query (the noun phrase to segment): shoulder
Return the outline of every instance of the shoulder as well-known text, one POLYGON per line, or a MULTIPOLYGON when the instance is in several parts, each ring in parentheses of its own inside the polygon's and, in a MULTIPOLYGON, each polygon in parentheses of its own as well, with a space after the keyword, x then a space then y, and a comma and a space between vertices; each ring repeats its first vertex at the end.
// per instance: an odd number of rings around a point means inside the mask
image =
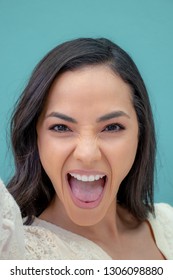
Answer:
POLYGON ((155 216, 149 215, 149 216, 148 220, 152 228, 156 243, 158 247, 163 253, 165 255, 167 259, 173 259, 173 207, 168 204, 162 203, 156 203, 155 206, 155 216))
POLYGON ((168 204, 164 203, 156 203, 155 206, 155 216, 149 215, 149 221, 154 227, 158 227, 158 229, 164 228, 164 232, 166 230, 169 235, 169 232, 172 236, 173 239, 173 207, 168 204))
POLYGON ((157 219, 158 223, 164 224, 164 226, 166 222, 167 224, 173 231, 173 207, 171 205, 164 203, 156 203, 155 206, 155 219, 157 219))

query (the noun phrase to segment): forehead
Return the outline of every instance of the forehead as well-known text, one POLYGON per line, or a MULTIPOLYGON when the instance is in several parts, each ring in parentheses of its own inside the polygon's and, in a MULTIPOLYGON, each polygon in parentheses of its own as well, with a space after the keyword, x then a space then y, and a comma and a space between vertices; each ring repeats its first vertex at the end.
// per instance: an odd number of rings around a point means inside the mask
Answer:
POLYGON ((81 95, 83 91, 84 93, 88 91, 92 88, 93 88, 93 90, 99 89, 97 90, 101 92, 105 91, 105 95, 107 91, 122 92, 127 92, 131 94, 131 90, 130 86, 126 83, 107 66, 104 66, 101 65, 97 66, 89 66, 85 67, 72 71, 68 71, 63 73, 54 81, 49 93, 49 96, 56 92, 60 94, 61 92, 65 94, 67 91, 69 94, 69 88, 72 92, 72 90, 77 91, 81 89, 82 88, 83 89, 81 93, 81 95))
POLYGON ((61 74, 53 83, 51 87, 45 104, 44 111, 59 110, 65 110, 71 112, 74 110, 79 110, 87 108, 89 111, 91 105, 95 107, 97 111, 102 110, 107 110, 122 109, 120 107, 128 107, 129 110, 133 107, 132 100, 132 91, 129 85, 126 83, 107 66, 100 66, 90 66, 79 69, 72 71, 68 71, 61 74))

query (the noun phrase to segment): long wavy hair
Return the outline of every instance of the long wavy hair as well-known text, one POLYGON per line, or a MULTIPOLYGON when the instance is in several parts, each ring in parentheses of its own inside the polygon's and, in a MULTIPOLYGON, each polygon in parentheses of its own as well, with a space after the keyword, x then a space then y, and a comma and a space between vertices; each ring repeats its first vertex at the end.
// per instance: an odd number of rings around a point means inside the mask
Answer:
POLYGON ((154 173, 155 163, 155 154, 156 146, 154 125, 152 112, 148 95, 144 82, 135 64, 130 56, 116 44, 107 39, 103 38, 96 39, 90 38, 79 38, 59 45, 49 52, 38 64, 34 70, 26 87, 20 97, 15 107, 11 122, 11 136, 15 167, 15 172, 13 177, 8 184, 8 188, 20 207, 22 215, 25 219, 25 224, 31 224, 34 216, 39 216, 48 205, 52 199, 55 193, 52 183, 42 167, 39 156, 37 145, 37 140, 36 125, 49 93, 49 89, 56 78, 62 73, 70 70, 71 71, 90 65, 106 65, 127 84, 131 87, 133 104, 137 115, 139 128, 139 140, 136 158, 130 171, 121 184, 117 196, 117 201, 126 208, 138 219, 142 221, 146 219, 149 213, 154 213, 153 198, 154 173))

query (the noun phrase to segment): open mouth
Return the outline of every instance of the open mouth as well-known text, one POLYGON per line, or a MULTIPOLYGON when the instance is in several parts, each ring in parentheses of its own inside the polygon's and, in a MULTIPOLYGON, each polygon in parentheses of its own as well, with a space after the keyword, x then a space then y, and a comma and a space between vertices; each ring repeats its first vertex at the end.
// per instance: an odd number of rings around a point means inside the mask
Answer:
POLYGON ((82 208, 93 208, 97 206, 100 202, 103 196, 104 191, 107 179, 107 176, 102 174, 90 175, 81 175, 74 173, 68 173, 67 175, 68 183, 70 187, 71 191, 71 195, 73 200, 76 205, 82 208))

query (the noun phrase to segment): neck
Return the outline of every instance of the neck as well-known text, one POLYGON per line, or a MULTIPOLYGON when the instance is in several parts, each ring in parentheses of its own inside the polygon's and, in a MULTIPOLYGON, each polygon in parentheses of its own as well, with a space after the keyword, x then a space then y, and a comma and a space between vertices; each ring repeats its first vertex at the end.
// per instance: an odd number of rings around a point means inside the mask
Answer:
POLYGON ((105 236, 115 238, 113 239, 118 239, 118 232, 119 226, 121 229, 121 224, 119 216, 116 210, 116 204, 114 201, 108 210, 106 214, 102 220, 95 224, 90 226, 81 226, 74 223, 68 216, 61 202, 58 203, 53 200, 49 207, 40 215, 40 218, 58 226, 59 226, 74 233, 85 237, 86 238, 96 242, 97 241, 105 240, 105 236))

